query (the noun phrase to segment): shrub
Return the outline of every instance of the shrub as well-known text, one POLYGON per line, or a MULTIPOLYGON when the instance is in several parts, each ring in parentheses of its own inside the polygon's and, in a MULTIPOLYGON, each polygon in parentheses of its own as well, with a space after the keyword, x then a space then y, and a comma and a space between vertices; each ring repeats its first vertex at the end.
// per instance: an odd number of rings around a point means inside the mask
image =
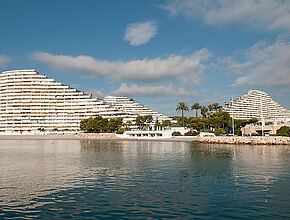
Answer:
POLYGON ((172 134, 172 136, 182 136, 182 134, 178 131, 174 131, 172 134))
POLYGON ((219 129, 215 129, 214 133, 216 136, 220 136, 226 131, 222 128, 217 128, 219 129))
POLYGON ((187 132, 183 135, 186 136, 196 136, 200 134, 200 132, 198 131, 191 130, 187 132))
POLYGON ((125 129, 121 128, 115 133, 119 134, 123 134, 124 132, 124 130, 125 129))
POLYGON ((82 120, 80 123, 80 129, 87 133, 106 133, 104 132, 112 133, 116 132, 121 128, 122 124, 122 119, 120 118, 113 118, 109 120, 101 117, 102 116, 97 116, 94 118, 90 117, 92 118, 82 120))
POLYGON ((277 135, 280 136, 286 136, 290 137, 290 127, 286 126, 285 126, 281 127, 281 128, 277 130, 277 135))

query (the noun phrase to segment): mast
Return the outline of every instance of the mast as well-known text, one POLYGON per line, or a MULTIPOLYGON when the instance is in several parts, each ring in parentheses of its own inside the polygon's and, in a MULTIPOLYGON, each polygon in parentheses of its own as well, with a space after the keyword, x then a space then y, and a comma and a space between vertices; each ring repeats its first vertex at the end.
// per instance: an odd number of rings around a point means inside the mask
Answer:
POLYGON ((260 114, 261 119, 261 123, 262 127, 261 126, 262 130, 262 136, 264 136, 264 121, 262 109, 262 101, 260 104, 260 112, 261 116, 260 114))
MULTIPOLYGON (((232 111, 232 127, 233 137, 235 133, 234 132, 234 115, 232 111)), ((232 98, 230 102, 230 109, 232 107, 233 103, 233 95, 232 98)))

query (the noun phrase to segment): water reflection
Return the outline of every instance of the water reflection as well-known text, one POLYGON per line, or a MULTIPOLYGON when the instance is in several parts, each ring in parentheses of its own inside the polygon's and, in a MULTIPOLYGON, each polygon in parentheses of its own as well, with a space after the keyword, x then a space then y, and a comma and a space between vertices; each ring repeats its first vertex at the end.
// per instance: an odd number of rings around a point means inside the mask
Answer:
POLYGON ((270 215, 278 217, 290 215, 288 209, 289 197, 288 186, 290 182, 289 172, 290 164, 289 146, 213 145, 173 142, 105 141, 67 141, 56 140, 53 145, 50 141, 17 140, 17 141, 0 141, 0 217, 27 217, 27 212, 32 213, 32 217, 47 217, 51 214, 49 210, 58 210, 60 217, 77 217, 82 218, 85 213, 92 213, 100 217, 134 217, 141 216, 145 218, 152 217, 202 217, 209 216, 213 217, 254 216, 258 217, 270 215), (247 213, 243 212, 245 208, 249 210, 247 213))

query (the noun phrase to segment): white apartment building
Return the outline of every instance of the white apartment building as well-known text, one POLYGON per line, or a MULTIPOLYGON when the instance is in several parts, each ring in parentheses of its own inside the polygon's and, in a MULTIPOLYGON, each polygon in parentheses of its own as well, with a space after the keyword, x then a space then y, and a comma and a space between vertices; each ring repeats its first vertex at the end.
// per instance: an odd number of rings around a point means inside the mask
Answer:
POLYGON ((277 120, 278 121, 285 121, 289 120, 289 112, 272 99, 268 94, 262 91, 256 90, 251 90, 242 96, 232 101, 232 104, 229 104, 224 107, 225 111, 229 112, 230 116, 236 119, 247 119, 256 118, 260 120, 271 121, 277 120))
POLYGON ((140 104, 129 99, 125 96, 108 96, 104 98, 104 103, 109 104, 114 107, 130 115, 131 116, 123 120, 126 121, 130 121, 134 124, 135 124, 135 120, 138 115, 143 116, 148 115, 152 115, 153 120, 152 124, 155 124, 156 121, 161 122, 161 123, 166 120, 172 121, 173 120, 169 117, 159 113, 140 104))
POLYGON ((8 71, 0 73, 0 133, 29 132, 34 133, 40 130, 49 131, 59 131, 76 133, 78 132, 81 120, 90 117, 99 115, 105 118, 127 117, 123 111, 104 103, 102 100, 95 98, 69 86, 48 78, 44 75, 39 74, 36 70, 16 70, 14 71, 8 71))

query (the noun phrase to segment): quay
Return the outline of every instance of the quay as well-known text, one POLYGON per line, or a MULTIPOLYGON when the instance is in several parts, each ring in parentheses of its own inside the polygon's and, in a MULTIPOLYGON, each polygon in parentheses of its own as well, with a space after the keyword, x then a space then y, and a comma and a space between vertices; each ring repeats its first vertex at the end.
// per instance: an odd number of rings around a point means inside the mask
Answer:
POLYGON ((218 136, 214 137, 200 137, 193 140, 193 142, 202 143, 222 144, 242 144, 261 145, 290 145, 290 139, 289 137, 277 136, 218 136))
POLYGON ((83 133, 75 135, 75 136, 81 139, 117 139, 122 140, 153 141, 161 141, 184 142, 204 143, 215 144, 240 144, 263 145, 290 145, 290 137, 274 136, 210 136, 206 137, 188 136, 177 136, 168 138, 160 137, 154 137, 156 138, 148 137, 144 137, 132 138, 125 136, 113 134, 108 134, 88 133, 83 133))

